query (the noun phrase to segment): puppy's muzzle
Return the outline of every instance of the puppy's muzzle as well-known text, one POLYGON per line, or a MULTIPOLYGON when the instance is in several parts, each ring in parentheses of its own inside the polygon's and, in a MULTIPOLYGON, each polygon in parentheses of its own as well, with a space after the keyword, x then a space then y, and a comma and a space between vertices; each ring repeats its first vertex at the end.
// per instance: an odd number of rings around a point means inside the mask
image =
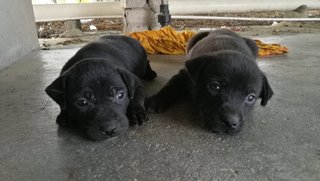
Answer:
POLYGON ((99 131, 103 134, 105 134, 111 137, 115 135, 116 135, 119 130, 120 129, 116 126, 118 125, 112 124, 114 125, 104 125, 100 126, 99 131))
POLYGON ((237 114, 227 114, 225 113, 220 116, 221 121, 225 123, 225 124, 228 128, 228 130, 232 132, 236 132, 240 130, 242 122, 241 120, 241 116, 237 114))
POLYGON ((129 123, 128 119, 123 115, 113 112, 107 112, 109 113, 104 113, 97 116, 92 125, 90 125, 87 129, 87 135, 89 139, 96 140, 102 140, 117 136, 124 132, 124 131, 128 129, 129 123))

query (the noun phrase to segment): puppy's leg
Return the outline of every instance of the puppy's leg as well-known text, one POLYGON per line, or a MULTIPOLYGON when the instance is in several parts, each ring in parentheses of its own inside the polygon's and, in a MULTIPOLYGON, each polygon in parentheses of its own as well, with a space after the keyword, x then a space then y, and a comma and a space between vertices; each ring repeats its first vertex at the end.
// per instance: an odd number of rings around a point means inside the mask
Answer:
POLYGON ((147 97, 145 101, 145 107, 147 111, 153 113, 158 112, 162 112, 167 108, 172 105, 178 100, 182 97, 186 95, 188 90, 188 76, 185 70, 180 70, 180 72, 171 78, 165 86, 156 94, 150 97, 147 97))
POLYGON ((255 42, 251 39, 249 38, 244 38, 246 37, 243 38, 248 46, 251 50, 254 57, 257 57, 258 55, 259 48, 258 47, 255 42))
POLYGON ((129 124, 132 126, 133 125, 139 124, 137 125, 142 125, 143 122, 149 120, 149 118, 147 115, 147 113, 144 108, 144 103, 145 95, 144 88, 142 84, 139 85, 138 84, 134 91, 134 95, 133 99, 130 100, 127 110, 127 116, 129 120, 129 124))
POLYGON ((150 65, 149 60, 147 60, 147 62, 145 74, 143 78, 144 80, 149 81, 153 80, 157 75, 155 71, 153 70, 152 69, 150 65))
POLYGON ((126 70, 121 69, 117 69, 120 74, 127 88, 129 100, 130 100, 129 103, 126 116, 127 116, 129 120, 129 124, 132 125, 138 124, 141 125, 144 121, 148 120, 147 113, 144 108, 144 102, 145 96, 144 87, 140 79, 130 72, 126 70))

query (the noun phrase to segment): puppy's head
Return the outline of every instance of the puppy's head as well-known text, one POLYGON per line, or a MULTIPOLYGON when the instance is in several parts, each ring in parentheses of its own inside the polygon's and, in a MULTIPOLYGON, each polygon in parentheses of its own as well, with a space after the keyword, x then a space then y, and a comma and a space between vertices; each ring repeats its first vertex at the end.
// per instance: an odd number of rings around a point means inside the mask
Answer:
POLYGON ((101 140, 116 136, 128 129, 128 119, 125 117, 129 101, 132 96, 131 83, 124 70, 116 69, 112 67, 102 59, 85 59, 74 65, 62 74, 50 85, 45 89, 46 93, 60 106, 61 111, 57 118, 57 123, 61 126, 65 126, 79 128, 84 131, 89 138, 95 140, 101 140))
POLYGON ((210 130, 214 132, 231 134, 239 132, 243 127, 245 118, 252 109, 257 99, 261 98, 261 105, 265 106, 271 97, 273 92, 269 85, 266 77, 260 70, 252 58, 243 54, 231 51, 232 52, 220 53, 213 55, 206 55, 190 60, 186 62, 186 69, 188 72, 193 83, 192 96, 193 100, 199 111, 200 118, 202 119, 210 130))

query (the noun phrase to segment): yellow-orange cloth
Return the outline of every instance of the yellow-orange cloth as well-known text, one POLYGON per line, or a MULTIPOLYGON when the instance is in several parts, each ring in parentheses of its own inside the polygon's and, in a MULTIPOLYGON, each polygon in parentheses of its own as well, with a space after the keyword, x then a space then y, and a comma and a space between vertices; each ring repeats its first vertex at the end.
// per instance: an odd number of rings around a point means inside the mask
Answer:
POLYGON ((159 30, 154 30, 139 32, 134 32, 129 34, 129 36, 134 38, 138 40, 146 50, 148 54, 161 54, 178 55, 182 55, 186 53, 185 51, 187 44, 189 40, 195 33, 191 31, 187 30, 180 32, 178 32, 174 29, 169 26, 165 26, 167 27, 164 27, 159 30))
POLYGON ((256 39, 254 40, 259 48, 258 56, 263 57, 273 55, 282 55, 288 53, 288 48, 279 44, 268 44, 264 43, 260 40, 256 40, 256 39))
MULTIPOLYGON (((129 34, 129 36, 138 40, 146 50, 148 54, 159 54, 178 55, 182 55, 186 53, 187 44, 190 39, 195 33, 194 31, 186 30, 179 32, 169 26, 165 26, 159 30, 152 30, 140 32, 134 32, 129 34)), ((288 53, 288 48, 285 47, 278 44, 266 44, 259 40, 255 40, 255 41, 259 48, 259 56, 278 55, 284 54, 288 53)))

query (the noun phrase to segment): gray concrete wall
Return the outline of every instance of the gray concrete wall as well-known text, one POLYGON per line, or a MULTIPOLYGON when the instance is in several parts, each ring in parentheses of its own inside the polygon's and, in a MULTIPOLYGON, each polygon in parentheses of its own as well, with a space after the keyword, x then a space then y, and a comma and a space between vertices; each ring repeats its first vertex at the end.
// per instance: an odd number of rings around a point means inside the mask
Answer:
POLYGON ((8 0, 6 1, 1 1, 0 12, 1 21, 0 22, 0 70, 2 70, 31 52, 31 51, 39 48, 39 45, 37 37, 36 29, 31 1, 32 0, 8 0))
POLYGON ((141 31, 158 29, 160 28, 160 24, 158 22, 158 17, 160 4, 161 0, 147 0, 149 1, 143 0, 123 0, 124 16, 124 33, 128 33, 136 31, 141 31))

